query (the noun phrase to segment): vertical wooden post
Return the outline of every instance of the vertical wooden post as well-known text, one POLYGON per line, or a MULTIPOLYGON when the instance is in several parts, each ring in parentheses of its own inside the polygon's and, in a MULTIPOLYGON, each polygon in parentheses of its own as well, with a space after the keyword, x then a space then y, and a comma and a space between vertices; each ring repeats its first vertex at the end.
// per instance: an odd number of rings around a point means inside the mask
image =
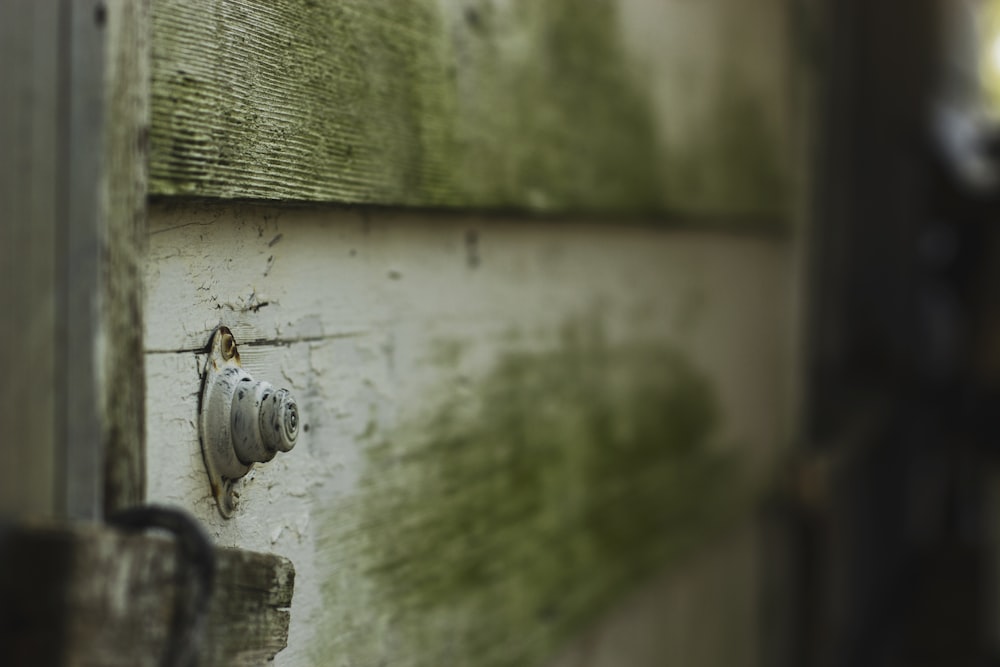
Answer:
POLYGON ((103 89, 106 24, 107 17, 102 0, 85 0, 81 2, 63 2, 60 119, 59 136, 61 156, 57 198, 56 289, 57 318, 56 341, 56 435, 63 467, 57 489, 57 504, 68 518, 95 518, 100 516, 102 451, 101 394, 108 390, 101 375, 104 310, 110 306, 101 295, 102 250, 107 234, 103 195, 104 143, 108 127, 103 89))
POLYGON ((148 112, 147 1, 96 0, 56 2, 17 0, 0 6, 0 84, 7 100, 0 108, 0 303, 4 316, 0 332, 0 456, 5 465, 0 480, 0 513, 10 516, 35 515, 74 518, 97 518, 105 510, 140 502, 143 497, 143 411, 144 407, 140 265, 144 231, 145 181, 145 141, 148 112))
POLYGON ((107 130, 104 146, 105 165, 103 189, 106 209, 106 231, 102 280, 103 307, 101 324, 104 334, 102 410, 104 452, 103 497, 106 512, 141 503, 145 500, 145 386, 142 264, 146 242, 146 213, 150 83, 150 0, 105 0, 107 9, 104 93, 106 101, 107 130))

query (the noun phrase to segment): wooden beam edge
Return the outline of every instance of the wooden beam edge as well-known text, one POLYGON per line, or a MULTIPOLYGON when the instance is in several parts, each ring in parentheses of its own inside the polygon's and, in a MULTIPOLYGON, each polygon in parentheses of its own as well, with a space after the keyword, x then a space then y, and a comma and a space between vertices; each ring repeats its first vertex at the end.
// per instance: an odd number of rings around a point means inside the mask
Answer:
MULTIPOLYGON (((47 525, 0 525, 0 597, 5 603, 0 610, 0 638, 13 665, 56 665, 159 666, 172 638, 172 625, 185 571, 172 538, 160 533, 129 534, 99 524, 47 525)), ((282 556, 217 547, 215 584, 204 628, 199 655, 200 665, 259 665, 271 660, 286 646, 295 574, 293 563, 282 556)))

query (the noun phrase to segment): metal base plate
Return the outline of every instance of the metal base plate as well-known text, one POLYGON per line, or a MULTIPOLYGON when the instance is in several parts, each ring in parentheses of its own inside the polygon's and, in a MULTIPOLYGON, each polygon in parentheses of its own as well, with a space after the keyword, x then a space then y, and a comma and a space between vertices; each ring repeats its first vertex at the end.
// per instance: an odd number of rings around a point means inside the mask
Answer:
POLYGON ((240 480, 252 467, 239 461, 233 452, 230 433, 230 416, 234 387, 246 373, 242 369, 239 353, 232 332, 226 327, 220 326, 213 334, 204 368, 199 420, 199 433, 204 461, 214 497, 221 515, 225 518, 231 518, 238 505, 240 480))

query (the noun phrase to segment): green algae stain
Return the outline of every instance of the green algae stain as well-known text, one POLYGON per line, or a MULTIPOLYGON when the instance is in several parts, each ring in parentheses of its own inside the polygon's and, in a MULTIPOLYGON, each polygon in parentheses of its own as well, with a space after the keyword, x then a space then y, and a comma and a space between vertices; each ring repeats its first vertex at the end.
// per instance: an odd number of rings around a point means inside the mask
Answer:
MULTIPOLYGON (((276 0, 272 3, 202 3, 195 0, 158 0, 153 7, 152 99, 150 192, 158 194, 428 206, 640 213, 780 214, 785 197, 784 170, 771 101, 735 77, 712 90, 704 124, 666 143, 659 132, 666 124, 652 100, 652 76, 629 55, 616 0, 468 0, 458 3, 423 0, 276 0)), ((734 54, 720 54, 720 67, 739 71, 734 54)), ((680 111, 687 102, 680 92, 675 103, 680 111)))
POLYGON ((717 94, 712 112, 706 117, 699 131, 668 153, 664 160, 665 198, 671 205, 692 213, 715 215, 738 211, 745 215, 784 220, 790 200, 785 142, 768 117, 762 100, 742 87, 738 81, 730 80, 717 94))
POLYGON ((516 205, 545 210, 602 209, 655 210, 662 204, 656 139, 656 118, 647 92, 635 80, 620 32, 617 4, 611 0, 593 0, 582 4, 573 0, 516 0, 501 7, 498 3, 482 0, 467 5, 463 20, 466 25, 453 27, 451 36, 458 65, 456 137, 461 150, 454 156, 461 190, 469 195, 472 203, 490 206, 516 205))
POLYGON ((593 327, 571 327, 557 350, 508 352, 471 391, 448 393, 425 418, 372 440, 359 496, 330 508, 322 527, 339 555, 329 554, 325 595, 329 635, 350 639, 321 642, 317 655, 338 655, 344 664, 377 664, 383 660, 395 665, 475 664, 487 667, 537 664, 623 593, 695 546, 733 514, 742 494, 738 462, 714 446, 721 415, 710 384, 684 357, 658 343, 612 345, 593 327))

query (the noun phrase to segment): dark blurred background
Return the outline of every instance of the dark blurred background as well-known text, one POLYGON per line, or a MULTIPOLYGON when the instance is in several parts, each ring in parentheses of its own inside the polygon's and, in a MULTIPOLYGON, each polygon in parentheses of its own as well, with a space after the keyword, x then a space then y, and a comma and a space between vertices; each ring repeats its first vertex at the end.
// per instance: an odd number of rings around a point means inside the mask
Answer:
POLYGON ((810 299, 809 393, 806 422, 808 450, 794 477, 799 502, 789 514, 797 527, 792 665, 1000 665, 1000 554, 997 549, 1000 515, 1000 196, 996 175, 1000 146, 992 79, 1000 69, 1000 39, 993 3, 958 0, 845 0, 829 3, 832 45, 823 64, 826 77, 813 216, 812 254, 814 298, 810 299))

